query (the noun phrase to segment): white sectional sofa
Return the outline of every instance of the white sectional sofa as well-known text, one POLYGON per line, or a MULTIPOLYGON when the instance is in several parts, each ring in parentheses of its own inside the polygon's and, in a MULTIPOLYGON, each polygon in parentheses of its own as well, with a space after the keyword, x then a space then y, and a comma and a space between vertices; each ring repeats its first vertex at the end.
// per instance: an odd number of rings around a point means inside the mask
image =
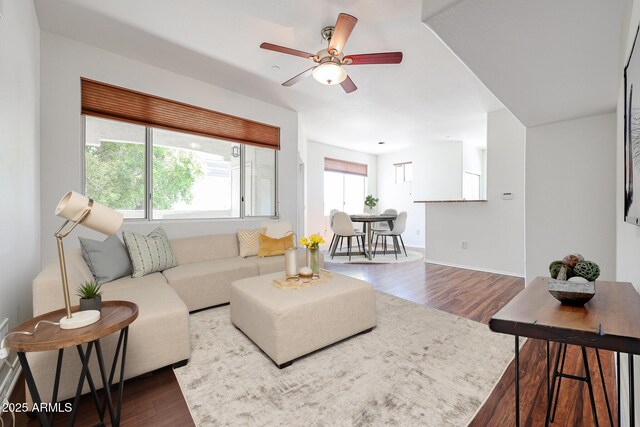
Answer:
MULTIPOLYGON (((124 300, 136 303, 139 307, 139 317, 130 327, 125 372, 126 379, 170 365, 187 361, 190 356, 189 312, 230 302, 230 284, 236 280, 284 270, 284 256, 240 258, 237 238, 235 234, 211 235, 170 240, 178 265, 171 269, 137 278, 124 277, 104 284, 102 288, 102 300, 124 300)), ((33 282, 33 302, 34 316, 64 307, 59 267, 57 260, 45 267, 33 282)), ((56 352, 28 353, 28 358, 43 402, 50 400, 53 386, 56 358, 56 352)), ((80 363, 76 348, 65 349, 58 401, 74 396, 80 372, 80 363)), ((67 271, 72 295, 76 285, 94 279, 79 250, 69 250, 67 254, 67 271)), ((106 362, 111 364, 117 340, 117 333, 101 340, 106 362)), ((92 359, 91 371, 96 387, 102 388, 97 363, 92 359)), ((299 250, 299 265, 304 265, 304 250, 299 250)), ((72 305, 78 305, 78 298, 73 294, 72 305)), ((85 384, 85 394, 89 390, 85 384)))

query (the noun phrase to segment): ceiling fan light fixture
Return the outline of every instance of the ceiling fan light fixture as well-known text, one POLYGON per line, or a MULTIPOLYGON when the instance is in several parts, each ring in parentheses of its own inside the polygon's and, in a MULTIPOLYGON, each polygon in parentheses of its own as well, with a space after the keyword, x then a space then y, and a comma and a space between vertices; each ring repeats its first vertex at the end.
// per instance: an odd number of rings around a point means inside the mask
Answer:
POLYGON ((329 61, 319 65, 313 70, 312 74, 314 79, 318 82, 325 85, 336 85, 342 83, 347 77, 347 73, 345 69, 340 65, 335 62, 329 61))

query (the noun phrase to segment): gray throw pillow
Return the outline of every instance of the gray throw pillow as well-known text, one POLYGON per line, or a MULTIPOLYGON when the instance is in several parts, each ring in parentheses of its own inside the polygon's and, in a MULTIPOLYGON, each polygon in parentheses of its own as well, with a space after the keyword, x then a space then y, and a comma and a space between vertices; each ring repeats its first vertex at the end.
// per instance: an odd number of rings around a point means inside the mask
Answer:
POLYGON ((123 237, 131 262, 133 271, 132 276, 134 278, 143 276, 151 273, 165 270, 176 266, 177 262, 172 250, 168 237, 163 229, 157 228, 147 236, 127 231, 123 231, 123 237))
POLYGON ((92 273, 97 283, 102 284, 131 274, 131 265, 128 254, 124 245, 115 234, 102 241, 98 241, 80 237, 79 239, 83 257, 92 273))

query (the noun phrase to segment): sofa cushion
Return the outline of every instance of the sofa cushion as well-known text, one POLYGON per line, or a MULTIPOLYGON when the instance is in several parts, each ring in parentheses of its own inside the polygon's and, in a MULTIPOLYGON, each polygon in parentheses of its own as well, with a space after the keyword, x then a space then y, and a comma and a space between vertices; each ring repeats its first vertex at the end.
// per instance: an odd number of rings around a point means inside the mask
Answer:
POLYGON ((177 262, 165 231, 161 228, 157 228, 151 232, 147 237, 130 231, 123 231, 123 238, 131 260, 132 270, 132 278, 141 277, 147 274, 164 270, 176 266, 177 262))
POLYGON ((91 271, 95 280, 99 285, 126 276, 131 275, 131 263, 126 249, 124 245, 115 234, 102 241, 95 240, 79 237, 83 257, 91 271))
POLYGON ((259 275, 258 265, 241 257, 234 257, 225 259, 185 264, 166 270, 162 273, 166 278, 169 284, 177 293, 191 311, 222 304, 229 302, 230 292, 230 285, 233 281, 243 278, 259 275))
POLYGON ((102 288, 104 291, 117 290, 117 291, 129 289, 129 288, 138 287, 146 285, 167 285, 168 283, 165 276, 159 272, 155 272, 139 278, 133 278, 129 276, 118 279, 111 282, 106 286, 102 288))
POLYGON ((233 234, 225 234, 201 236, 176 239, 171 239, 171 244, 174 254, 179 265, 226 258, 239 257, 238 240, 237 236, 234 232, 233 234))

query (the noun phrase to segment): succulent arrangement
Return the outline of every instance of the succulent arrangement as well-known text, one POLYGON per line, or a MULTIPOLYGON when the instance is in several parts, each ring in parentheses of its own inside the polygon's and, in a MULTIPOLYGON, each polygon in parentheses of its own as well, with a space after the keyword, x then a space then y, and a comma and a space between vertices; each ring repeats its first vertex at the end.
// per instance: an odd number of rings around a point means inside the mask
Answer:
POLYGON ((549 266, 549 271, 552 278, 559 280, 581 282, 591 282, 596 280, 600 274, 600 267, 594 262, 585 260, 583 256, 579 254, 571 254, 566 256, 561 260, 552 262, 549 266))
POLYGON ((95 281, 87 281, 78 287, 77 292, 76 290, 76 295, 82 299, 90 299, 95 298, 101 295, 101 289, 100 291, 102 285, 97 284, 95 281))

